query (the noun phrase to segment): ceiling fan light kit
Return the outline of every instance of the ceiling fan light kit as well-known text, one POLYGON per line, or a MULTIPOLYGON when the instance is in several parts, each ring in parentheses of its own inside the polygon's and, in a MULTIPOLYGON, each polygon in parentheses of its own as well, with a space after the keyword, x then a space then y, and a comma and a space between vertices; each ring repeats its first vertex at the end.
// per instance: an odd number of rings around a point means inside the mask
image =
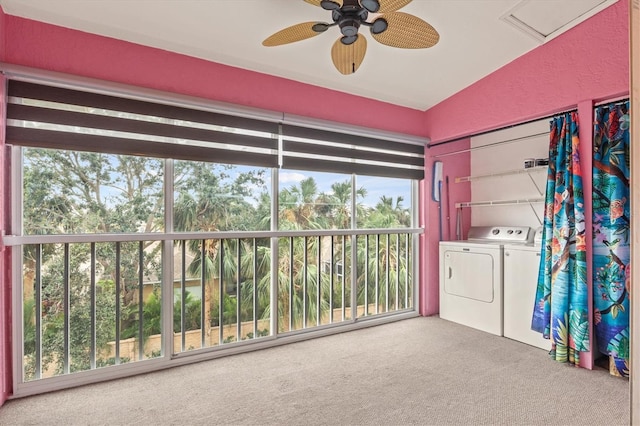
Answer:
POLYGON ((433 47, 439 40, 439 34, 431 25, 416 16, 397 11, 408 4, 413 0, 303 0, 331 12, 333 23, 319 22, 306 22, 288 27, 273 34, 264 40, 262 44, 269 47, 292 43, 310 38, 325 32, 331 27, 338 26, 342 35, 335 41, 331 51, 332 60, 337 70, 344 75, 353 74, 360 66, 366 53, 367 43, 365 37, 358 32, 361 26, 369 27, 372 37, 380 43, 392 47, 413 49, 433 47), (370 22, 370 14, 379 14, 370 22))

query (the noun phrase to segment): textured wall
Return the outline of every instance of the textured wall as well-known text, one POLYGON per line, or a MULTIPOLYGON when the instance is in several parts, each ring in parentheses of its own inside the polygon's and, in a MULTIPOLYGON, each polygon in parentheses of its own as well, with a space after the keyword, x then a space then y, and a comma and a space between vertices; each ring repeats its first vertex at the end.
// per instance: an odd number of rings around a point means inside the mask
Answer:
POLYGON ((629 1, 621 0, 610 7, 556 38, 517 59, 430 109, 425 113, 425 126, 432 143, 458 136, 464 136, 550 114, 569 108, 575 108, 578 102, 589 99, 600 100, 629 92, 629 27, 628 23, 629 1))
MULTIPOLYGON (((439 254, 438 256, 440 234, 439 213, 439 203, 433 200, 433 163, 440 160, 443 164, 443 181, 441 201, 443 240, 456 240, 456 203, 468 201, 471 197, 471 183, 454 184, 455 176, 465 176, 469 174, 470 166, 470 157, 469 153, 438 157, 439 154, 467 149, 470 147, 470 139, 466 138, 460 141, 427 150, 428 154, 425 163, 425 176, 423 197, 426 215, 425 220, 425 232, 421 248, 423 269, 422 273, 423 281, 420 294, 420 311, 422 315, 433 315, 439 312, 439 254), (449 185, 445 185, 447 175, 449 179, 449 185), (446 214, 450 213, 448 220, 446 214)), ((470 226, 471 220, 469 209, 463 209, 461 218, 462 229, 466 229, 470 226)))

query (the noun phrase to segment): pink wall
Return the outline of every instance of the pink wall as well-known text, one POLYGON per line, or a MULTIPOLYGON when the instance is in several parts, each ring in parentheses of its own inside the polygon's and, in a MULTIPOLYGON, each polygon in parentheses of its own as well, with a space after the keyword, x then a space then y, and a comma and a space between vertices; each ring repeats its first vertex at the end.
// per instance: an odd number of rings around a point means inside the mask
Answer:
POLYGON ((1 6, 0 7, 0 32, 3 36, 0 40, 0 60, 4 60, 5 56, 5 53, 6 39, 4 36, 5 28, 6 24, 5 23, 6 16, 1 6))
POLYGON ((5 62, 44 69, 195 96, 252 107, 421 136, 424 135, 423 112, 411 109, 271 76, 148 47, 7 15, 5 33, 8 39, 5 62), (353 111, 367 111, 367 114, 354 114, 353 111))
MULTIPOLYGON (((8 278, 10 261, 9 252, 3 246, 0 239, 0 406, 4 403, 10 394, 11 386, 11 376, 10 317, 10 291, 8 278)), ((4 131, 5 123, 4 98, 5 80, 3 76, 0 76, 0 130, 0 164, 4 165, 5 132, 4 131)), ((7 205, 5 197, 5 171, 4 168, 0 171, 0 234, 6 233, 5 220, 5 209, 7 205)), ((4 34, 5 22, 5 15, 1 7, 0 9, 0 35, 4 34)), ((0 37, 0 61, 4 60, 5 48, 5 37, 0 37)))
MULTIPOLYGON (((581 118, 580 131, 582 162, 586 206, 591 206, 591 152, 593 103, 598 101, 615 98, 629 93, 629 2, 622 0, 564 34, 521 57, 425 112, 427 135, 434 143, 518 123, 576 107, 581 118)), ((437 274, 431 270, 427 273, 424 293, 434 298, 438 288, 437 274)), ((426 265, 437 265, 438 253, 432 250, 426 253, 426 265)), ((433 224, 438 213, 436 205, 430 205, 427 222, 433 224)), ((581 365, 591 369, 593 360, 590 353, 581 358, 581 365)), ((430 159, 447 145, 427 150, 430 159)), ((434 247, 438 238, 431 232, 429 236, 429 247, 434 247)), ((428 302, 423 313, 428 314, 435 313, 432 309, 433 304, 428 302)), ((586 228, 591 228, 591 212, 586 211, 586 228)), ((589 257, 591 233, 588 233, 587 248, 589 257)), ((588 267, 589 286, 591 284, 591 263, 588 267)))
POLYGON ((575 108, 578 103, 585 100, 602 100, 615 96, 629 93, 629 1, 622 0, 565 33, 521 57, 428 110, 425 115, 426 133, 433 143, 459 136, 464 136, 548 115, 569 108, 575 108), (464 119, 459 117, 464 110, 464 119))
MULTIPOLYGON (((469 201, 471 194, 470 183, 454 184, 455 176, 465 176, 469 174, 470 164, 470 157, 469 153, 438 157, 439 155, 466 149, 470 147, 470 139, 466 138, 460 141, 428 149, 425 163, 424 200, 426 226, 421 247, 421 252, 423 256, 423 269, 420 274, 423 279, 420 295, 420 314, 425 315, 433 315, 439 313, 439 258, 438 254, 440 234, 439 219, 439 203, 433 200, 433 163, 440 160, 443 165, 443 173, 441 202, 443 236, 443 240, 456 240, 456 212, 455 203, 469 201), (449 180, 449 185, 445 184, 447 176, 449 180)), ((469 209, 462 209, 462 229, 466 230, 470 226, 471 220, 469 209)))

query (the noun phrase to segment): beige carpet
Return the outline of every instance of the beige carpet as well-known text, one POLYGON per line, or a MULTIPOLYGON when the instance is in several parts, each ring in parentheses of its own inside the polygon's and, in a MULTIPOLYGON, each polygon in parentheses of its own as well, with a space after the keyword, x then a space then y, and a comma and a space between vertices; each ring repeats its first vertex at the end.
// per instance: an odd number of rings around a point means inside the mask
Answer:
POLYGON ((74 425, 78 424, 113 425, 196 424, 219 425, 253 424, 258 425, 391 425, 409 424, 432 425, 456 424, 473 425, 629 425, 628 380, 610 376, 605 370, 588 371, 550 361, 545 351, 432 317, 422 317, 380 326, 190 365, 145 375, 10 401, 0 408, 0 425, 45 424, 74 425))

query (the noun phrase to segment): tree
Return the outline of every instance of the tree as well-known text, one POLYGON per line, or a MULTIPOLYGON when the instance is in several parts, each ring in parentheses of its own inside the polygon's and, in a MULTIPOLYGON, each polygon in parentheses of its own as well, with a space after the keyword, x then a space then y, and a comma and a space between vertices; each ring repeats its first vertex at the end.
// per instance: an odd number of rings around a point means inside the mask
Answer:
MULTIPOLYGON (((163 161, 148 158, 56 150, 24 149, 24 234, 67 234, 82 233, 155 232, 163 229, 163 161)), ((91 308, 95 309, 97 332, 96 350, 104 347, 105 342, 115 338, 115 312, 116 298, 115 283, 119 282, 121 307, 124 314, 117 326, 124 331, 138 321, 135 296, 139 288, 139 272, 141 268, 147 277, 161 273, 157 261, 160 246, 151 242, 142 242, 143 264, 138 264, 140 249, 138 243, 97 243, 94 256, 90 244, 42 245, 40 252, 37 245, 26 246, 24 255, 25 281, 25 302, 34 303, 36 267, 40 267, 42 300, 41 313, 42 322, 43 370, 49 370, 52 363, 59 373, 65 362, 63 346, 65 308, 69 313, 69 364, 72 371, 90 368, 90 351, 92 344, 88 327, 91 322, 91 308), (91 290, 90 266, 93 255, 96 265, 97 286, 91 290), (95 291, 97 302, 93 308, 89 297, 91 291, 95 291), (68 295, 63 291, 64 275, 68 276, 68 295), (115 261, 116 251, 121 258, 118 266, 115 261)), ((25 315, 36 315, 30 310, 25 310, 25 315)))
MULTIPOLYGON (((24 317, 26 369, 31 375, 35 365, 36 308, 41 309, 43 359, 44 369, 51 367, 60 372, 64 365, 64 309, 69 313, 70 370, 77 371, 90 368, 92 343, 90 329, 92 309, 96 318, 96 350, 100 353, 116 336, 116 329, 120 330, 120 339, 138 338, 142 326, 142 340, 161 332, 161 298, 174 298, 174 331, 179 332, 239 323, 256 318, 265 319, 271 316, 271 258, 277 256, 278 317, 281 330, 296 329, 327 321, 334 309, 350 307, 350 274, 352 237, 282 237, 278 253, 272 253, 270 238, 191 239, 176 242, 177 254, 182 250, 190 257, 184 272, 186 278, 204 278, 204 299, 200 300, 187 291, 184 303, 185 326, 183 330, 181 298, 162 294, 159 285, 162 274, 161 245, 156 242, 110 243, 25 246, 25 294, 24 317), (155 281, 153 290, 140 307, 140 270, 146 282, 155 281), (34 286, 37 267, 41 273, 42 306, 36 303, 34 286), (95 288, 91 287, 91 261, 95 263, 95 288), (64 294, 65 275, 68 279, 69 294, 64 294), (116 323, 116 305, 120 307, 120 322, 116 323), (92 306, 92 291, 97 302, 92 306)), ((159 232, 164 230, 163 161, 150 158, 36 149, 25 149, 24 175, 25 233, 31 234, 159 232)), ((174 230, 178 232, 254 231, 271 229, 271 195, 268 189, 268 171, 202 162, 174 161, 174 230)), ((334 182, 330 191, 319 193, 317 182, 312 177, 280 190, 279 228, 283 230, 318 229, 350 229, 353 214, 351 181, 334 182)), ((357 239, 358 304, 395 302, 395 293, 403 294, 402 278, 407 270, 403 245, 382 235, 382 243, 375 253, 370 244, 367 257, 362 237, 357 239), (375 300, 375 286, 370 280, 364 297, 364 269, 378 272, 378 285, 385 289, 375 300)), ((402 198, 383 197, 374 208, 363 207, 366 188, 358 188, 356 210, 359 227, 378 228, 410 226, 409 210, 402 206, 402 198)), ((103 364, 113 361, 97 360, 103 364)))
MULTIPOLYGON (((269 229, 270 223, 254 213, 253 204, 246 199, 257 192, 260 198, 253 203, 268 204, 270 198, 266 189, 265 170, 261 169, 238 172, 233 166, 210 163, 180 161, 176 163, 175 187, 178 194, 175 204, 175 230, 180 231, 205 231, 252 230, 269 229)), ((195 277, 201 276, 203 264, 205 275, 205 317, 202 324, 211 324, 217 320, 211 317, 211 309, 219 309, 220 293, 216 301, 213 295, 214 280, 221 278, 223 282, 234 283, 238 281, 238 274, 242 274, 233 256, 223 256, 222 275, 220 275, 220 261, 221 240, 190 240, 185 248, 195 255, 185 272, 195 277)), ((239 241, 230 240, 224 249, 229 253, 237 253, 239 241)), ((230 314, 226 318, 234 318, 230 314)))

